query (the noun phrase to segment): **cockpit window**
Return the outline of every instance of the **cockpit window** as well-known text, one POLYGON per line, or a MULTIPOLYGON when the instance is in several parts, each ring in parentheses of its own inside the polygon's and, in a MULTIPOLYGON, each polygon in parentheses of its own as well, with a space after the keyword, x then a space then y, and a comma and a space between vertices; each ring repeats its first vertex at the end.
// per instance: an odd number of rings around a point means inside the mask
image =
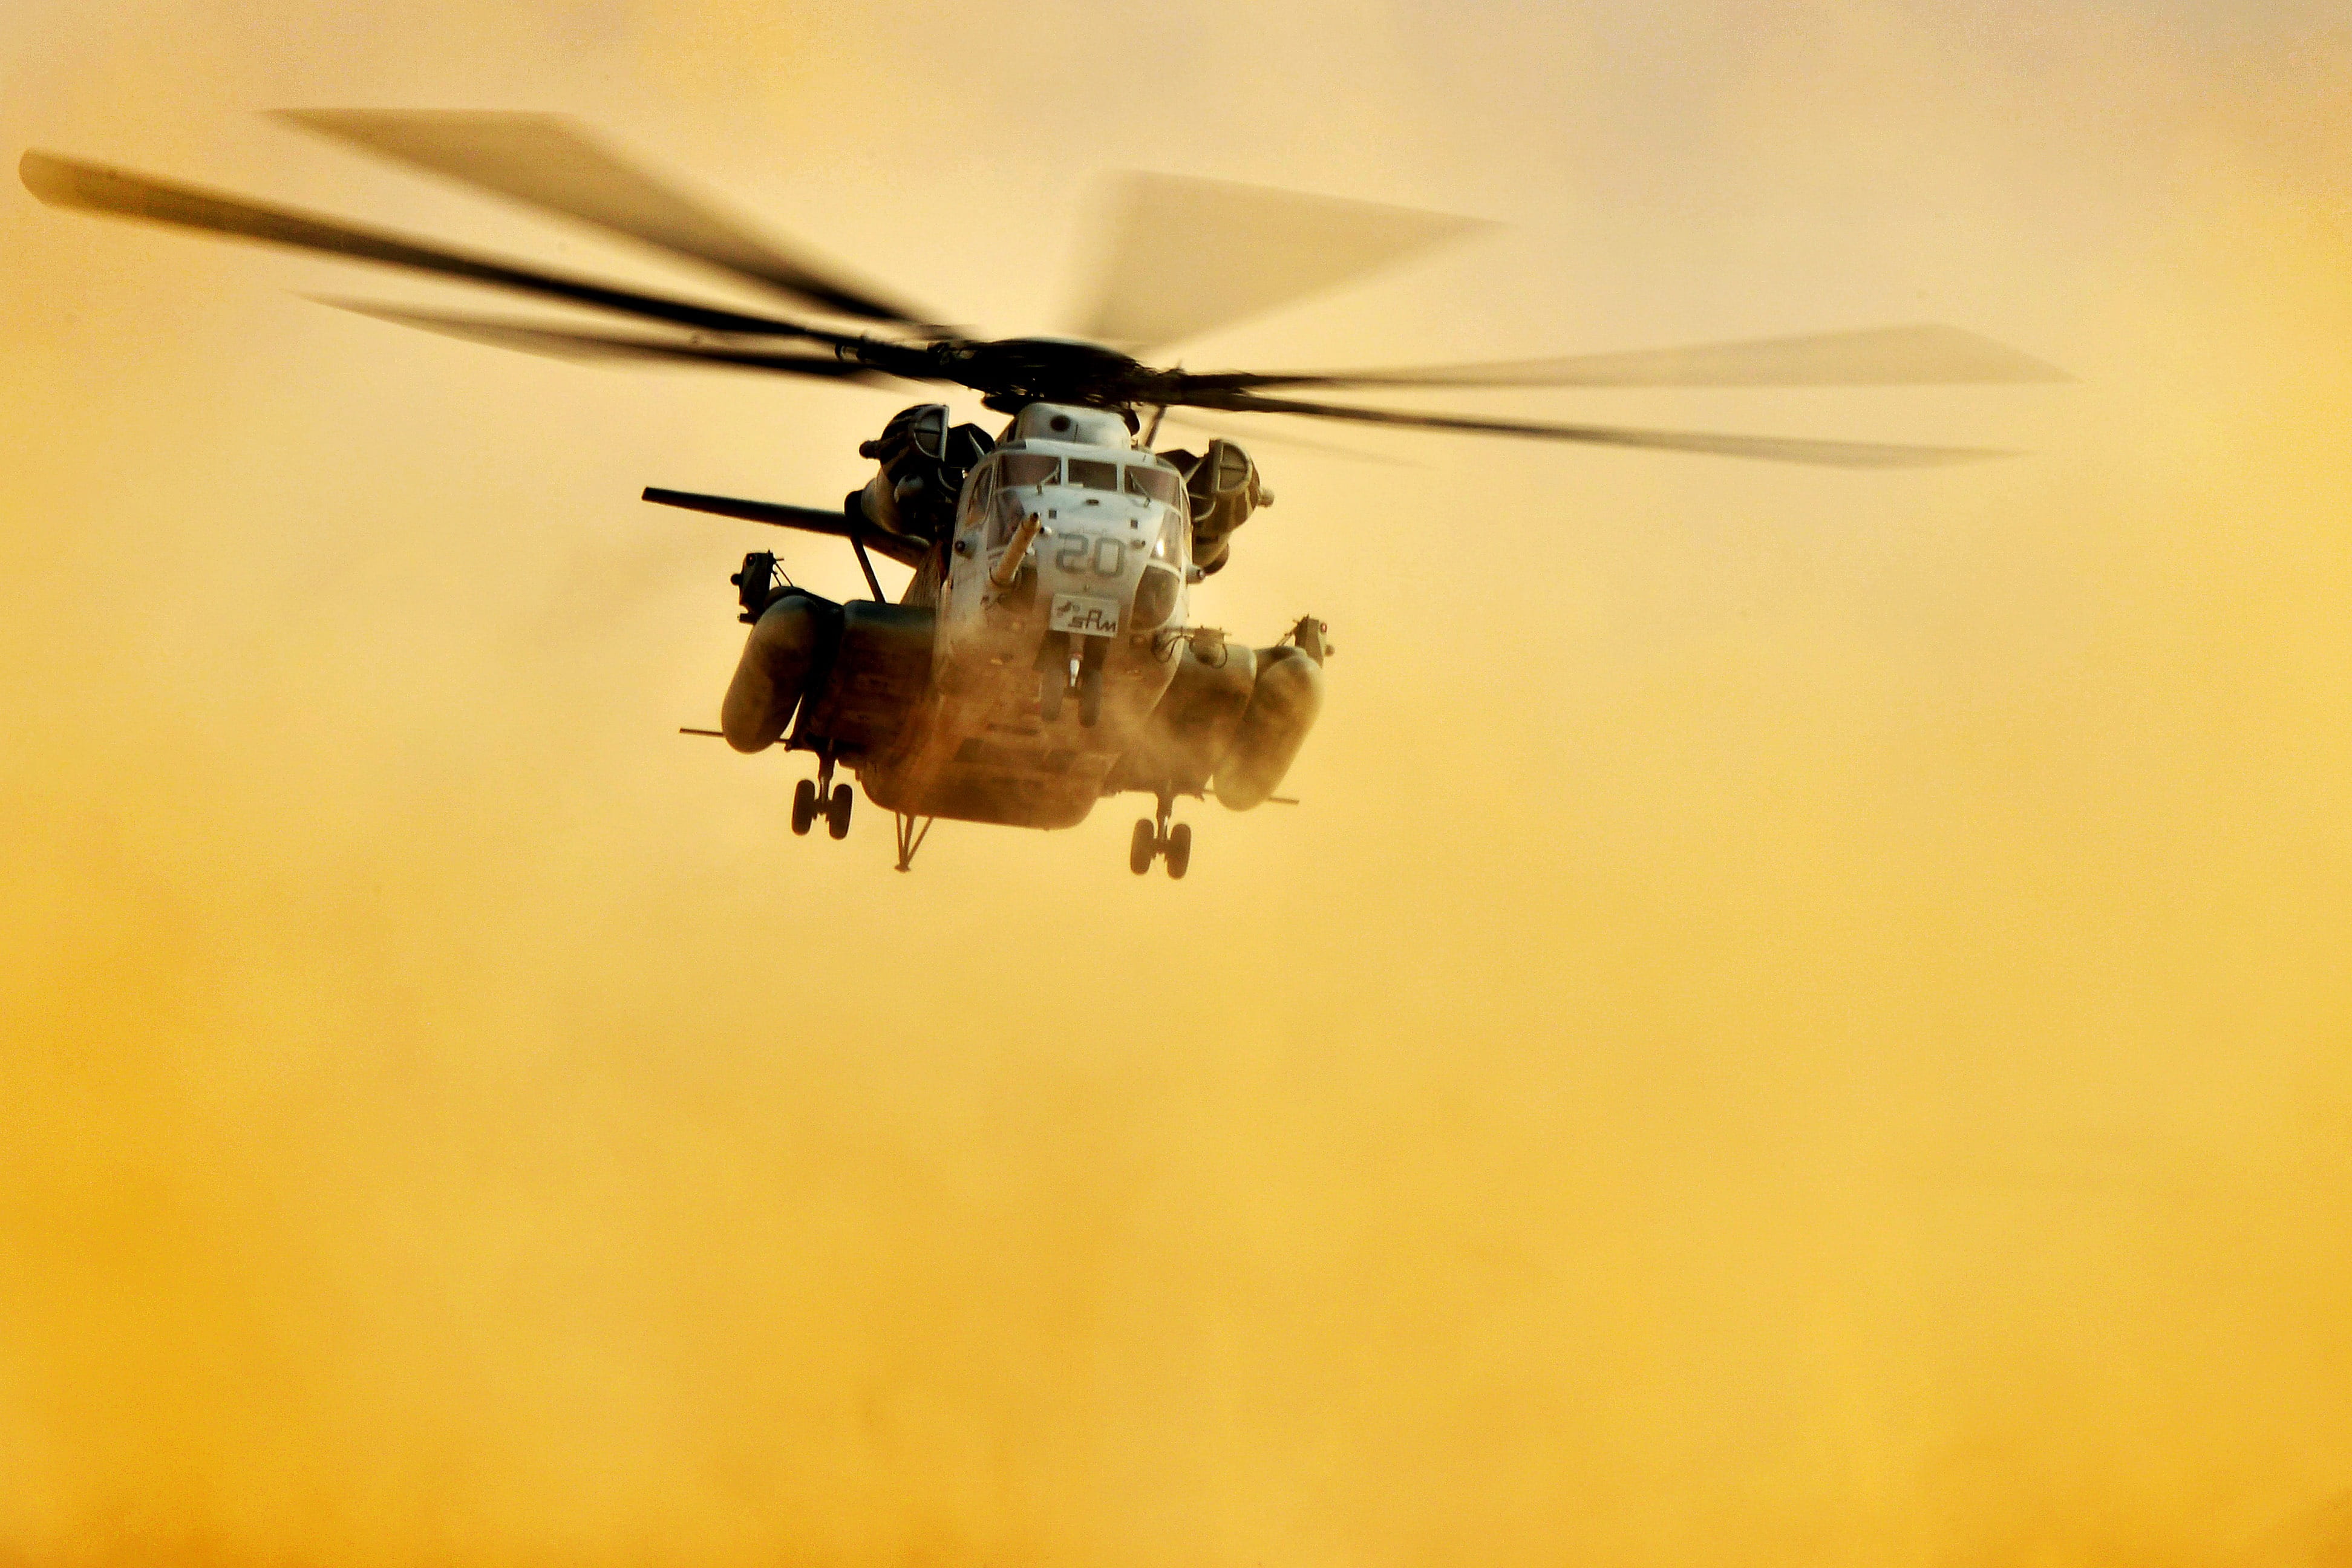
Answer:
POLYGON ((1068 461, 1068 483, 1089 489, 1115 491, 1119 488, 1119 466, 1116 462, 1076 458, 1068 461))
POLYGON ((990 549, 1002 548, 1009 542, 1021 520, 1035 508, 1035 498, 1024 498, 1015 494, 1008 484, 998 489, 990 516, 988 545, 990 549))
POLYGON ((1004 487, 1032 487, 1055 483, 1058 478, 1061 459, 1055 456, 1034 453, 1009 453, 1001 458, 1000 482, 1004 487))
POLYGON ((1181 566, 1183 563, 1185 531, 1189 525, 1184 514, 1176 511, 1167 516, 1150 552, 1151 559, 1181 566))
POLYGON ((1167 470, 1131 465, 1125 469, 1125 489, 1128 494, 1144 497, 1171 506, 1176 504, 1180 491, 1180 481, 1175 474, 1167 470))

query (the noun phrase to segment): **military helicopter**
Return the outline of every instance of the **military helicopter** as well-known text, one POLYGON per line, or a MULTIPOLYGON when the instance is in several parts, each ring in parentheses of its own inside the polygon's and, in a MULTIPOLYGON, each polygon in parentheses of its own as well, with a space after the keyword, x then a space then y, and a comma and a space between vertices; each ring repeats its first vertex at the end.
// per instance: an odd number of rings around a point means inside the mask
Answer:
POLYGON ((846 540, 872 597, 835 603, 790 583, 772 552, 750 552, 733 579, 748 639, 713 731, 746 753, 780 744, 816 759, 793 798, 792 829, 846 836, 855 796, 835 775, 845 764, 893 819, 902 872, 938 818, 1052 829, 1081 823, 1103 796, 1137 791, 1157 804, 1131 834, 1129 868, 1186 875, 1192 833, 1171 816, 1180 797, 1245 811, 1272 800, 1322 706, 1328 626, 1306 615, 1270 646, 1249 647, 1192 620, 1192 589, 1229 563, 1233 533, 1275 499, 1241 443, 1213 433, 1199 452, 1156 447, 1164 418, 1247 414, 1861 468, 1929 466, 2003 455, 1983 449, 1746 437, 1412 412, 1292 395, 1303 391, 1416 387, 1881 385, 2065 380, 2051 365, 1949 326, 1907 326, 1572 358, 1384 369, 1207 373, 1153 366, 1136 356, 1357 276, 1477 226, 1469 219, 1169 175, 1130 177, 1113 224, 1099 297, 1076 336, 971 336, 800 247, 779 244, 648 174, 565 119, 529 113, 301 110, 283 117, 307 130, 633 240, 794 302, 793 317, 634 289, 40 152, 24 154, 19 176, 41 201, 403 268, 658 324, 659 334, 328 300, 390 321, 484 343, 578 360, 698 364, 828 381, 961 387, 1010 422, 994 434, 932 402, 906 408, 859 450, 877 470, 838 508, 808 507, 648 487, 645 500, 846 540), (888 602, 872 564, 877 552, 914 573, 898 603, 888 602))

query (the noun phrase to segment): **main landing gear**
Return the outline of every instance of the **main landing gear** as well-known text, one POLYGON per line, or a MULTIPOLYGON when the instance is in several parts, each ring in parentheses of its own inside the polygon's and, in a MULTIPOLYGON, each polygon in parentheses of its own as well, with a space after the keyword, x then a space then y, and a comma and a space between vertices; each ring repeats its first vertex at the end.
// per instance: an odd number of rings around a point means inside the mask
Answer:
POLYGON ((1154 819, 1139 819, 1131 835, 1129 862, 1131 871, 1138 876, 1147 874, 1154 858, 1163 858, 1171 879, 1182 879, 1188 868, 1192 833, 1189 824, 1169 825, 1167 818, 1172 807, 1172 796, 1160 795, 1154 819))
MULTIPOLYGON (((797 836, 806 836, 820 816, 825 823, 829 836, 836 841, 846 837, 855 797, 850 784, 832 783, 836 761, 829 752, 820 752, 819 773, 814 780, 802 779, 795 787, 791 817, 792 831, 797 836)), ((927 837, 932 819, 893 813, 898 871, 909 871, 914 856, 927 837)))
POLYGON ((829 836, 836 841, 846 837, 855 797, 849 784, 832 784, 835 761, 831 753, 822 753, 816 780, 801 779, 795 789, 791 819, 792 831, 797 836, 806 836, 820 816, 825 821, 829 836))

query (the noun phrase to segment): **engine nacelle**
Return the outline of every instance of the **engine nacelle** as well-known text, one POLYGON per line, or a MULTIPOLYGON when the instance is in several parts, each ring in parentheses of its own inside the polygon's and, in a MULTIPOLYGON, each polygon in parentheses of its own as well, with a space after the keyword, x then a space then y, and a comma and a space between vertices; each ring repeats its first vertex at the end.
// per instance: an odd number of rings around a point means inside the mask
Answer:
POLYGON ((976 424, 952 425, 947 404, 914 405, 891 417, 881 437, 860 445, 859 455, 878 460, 880 470, 859 493, 859 507, 868 522, 889 533, 929 541, 943 538, 951 531, 956 504, 967 475, 993 447, 993 439, 976 424))
POLYGON ((1185 473, 1192 531, 1192 563, 1205 574, 1213 574, 1226 563, 1232 535, 1256 510, 1273 505, 1274 494, 1265 488, 1253 460, 1239 444, 1217 437, 1200 457, 1181 449, 1161 454, 1185 473))

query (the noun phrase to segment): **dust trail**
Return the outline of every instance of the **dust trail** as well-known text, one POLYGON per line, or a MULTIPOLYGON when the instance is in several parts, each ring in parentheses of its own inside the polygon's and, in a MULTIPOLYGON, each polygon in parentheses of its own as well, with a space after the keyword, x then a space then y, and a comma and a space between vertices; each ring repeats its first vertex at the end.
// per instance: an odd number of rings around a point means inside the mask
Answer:
MULTIPOLYGON (((1943 319, 2065 365, 2079 386, 1920 393, 1447 394, 1433 406, 1799 436, 2031 447, 2035 458, 1967 473, 1864 477, 1408 437, 1388 467, 1267 446, 1279 506, 1244 532, 1209 613, 1250 637, 1311 608, 1335 626, 1334 697, 1282 814, 1204 812, 1184 885, 1126 876, 1123 809, 1058 836, 940 830, 915 877, 892 878, 877 819, 837 847, 784 832, 791 768, 673 734, 712 717, 738 643, 725 578, 755 531, 638 505, 645 484, 827 502, 896 401, 882 392, 607 374, 399 332, 299 301, 345 272, 0 202, 0 1557, 21 1563, 1388 1565, 2339 1563, 2352 1458, 2347 947, 2352 203, 2343 18, 2324 7, 1634 6, 912 9, 436 0, 392 16, 163 0, 32 1, 0 16, 0 147, 47 146, 650 282, 656 263, 288 134, 248 110, 293 105, 534 108, 583 115, 851 267, 1000 331, 1059 321, 1089 173, 1163 168, 1507 219, 1501 236, 1184 351, 1189 366, 1444 362, 1943 319)), ((785 563, 824 591, 856 570, 815 541, 785 563)))

